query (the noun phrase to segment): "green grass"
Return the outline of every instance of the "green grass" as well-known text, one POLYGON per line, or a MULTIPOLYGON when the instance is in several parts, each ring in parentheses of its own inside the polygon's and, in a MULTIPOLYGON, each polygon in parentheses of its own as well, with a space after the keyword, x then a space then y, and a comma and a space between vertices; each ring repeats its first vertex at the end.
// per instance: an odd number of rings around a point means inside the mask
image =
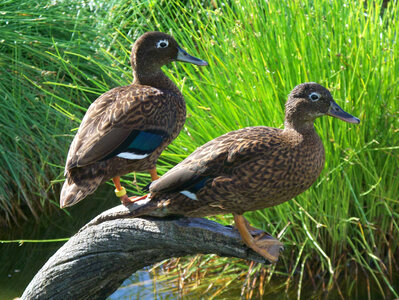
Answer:
MULTIPOLYGON (((315 81, 328 87, 341 107, 362 120, 357 126, 326 117, 316 121, 316 128, 324 143, 326 151, 326 167, 316 184, 296 199, 274 208, 245 214, 252 224, 279 237, 287 247, 276 267, 255 267, 269 277, 285 276, 285 284, 298 296, 304 288, 303 282, 311 280, 318 289, 338 289, 345 295, 357 295, 356 280, 343 280, 350 278, 365 279, 374 292, 385 298, 398 297, 398 287, 393 285, 392 277, 397 270, 399 230, 398 224, 399 156, 399 64, 399 48, 397 40, 399 17, 397 1, 391 1, 383 12, 379 2, 329 1, 215 1, 203 3, 199 1, 149 1, 142 5, 120 0, 112 2, 108 15, 97 19, 102 32, 96 26, 84 25, 80 16, 98 13, 95 9, 75 16, 64 44, 46 38, 48 48, 32 53, 35 69, 29 70, 32 60, 21 52, 24 46, 11 48, 12 65, 23 70, 25 80, 9 72, 9 81, 3 88, 18 86, 7 98, 16 99, 14 111, 22 111, 10 131, 1 126, 1 133, 14 132, 24 123, 30 102, 35 103, 33 113, 40 115, 39 134, 28 130, 26 135, 43 142, 39 135, 45 135, 46 147, 37 142, 21 142, 30 153, 25 154, 11 135, 8 144, 20 151, 1 153, 10 161, 16 154, 18 164, 37 158, 39 166, 45 167, 28 173, 24 171, 25 165, 17 166, 2 174, 6 181, 12 173, 26 192, 43 181, 41 190, 48 190, 48 180, 53 178, 55 190, 59 188, 62 169, 53 166, 63 166, 68 144, 86 107, 98 95, 115 86, 129 83, 132 79, 129 64, 130 46, 139 35, 148 30, 158 30, 171 33, 188 52, 209 62, 209 66, 204 68, 178 63, 165 67, 165 71, 180 87, 187 102, 188 116, 184 130, 161 157, 158 169, 163 173, 205 142, 226 132, 249 126, 264 125, 282 128, 285 99, 291 89, 300 82, 315 81), (57 75, 43 79, 32 78, 29 71, 41 74, 43 62, 48 62, 57 75), (56 127, 57 132, 43 134, 56 127), (28 96, 39 92, 40 97, 28 96), (19 110, 18 102, 25 110, 19 110), (40 151, 40 160, 35 156, 40 151)), ((2 197, 1 204, 4 212, 18 206, 2 197)), ((147 184, 149 176, 145 174, 136 177, 140 185, 147 184)), ((219 217, 222 222, 231 223, 230 216, 219 217)), ((33 127, 28 123, 24 129, 33 127)))
MULTIPOLYGON (((79 119, 83 114, 87 106, 95 99, 98 94, 88 92, 98 88, 88 77, 77 77, 72 70, 66 70, 64 64, 59 61, 66 52, 71 51, 88 55, 96 55, 95 43, 100 44, 102 38, 93 28, 94 24, 101 30, 101 23, 96 20, 87 7, 75 5, 77 1, 65 1, 56 4, 32 1, 24 2, 7 0, 0 3, 0 92, 1 102, 0 135, 1 139, 0 150, 0 187, 0 226, 9 226, 33 216, 38 219, 49 212, 49 207, 58 202, 58 188, 51 185, 51 181, 60 178, 60 173, 72 134, 70 130, 73 119, 79 119), (52 108, 61 106, 73 113, 66 119, 52 108), (84 86, 83 90, 71 88, 78 85, 84 86), (56 82, 56 85, 45 85, 47 81, 56 82), (77 103, 72 99, 80 99, 77 103)), ((94 77, 99 73, 97 68, 78 57, 71 59, 70 63, 89 76, 94 77)))

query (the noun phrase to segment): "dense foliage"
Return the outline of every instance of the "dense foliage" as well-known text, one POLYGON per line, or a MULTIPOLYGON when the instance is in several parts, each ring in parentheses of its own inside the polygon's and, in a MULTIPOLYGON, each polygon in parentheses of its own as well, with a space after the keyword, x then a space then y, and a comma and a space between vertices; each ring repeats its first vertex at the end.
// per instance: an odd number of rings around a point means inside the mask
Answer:
MULTIPOLYGON (((399 86, 398 45, 397 38, 399 17, 397 1, 390 1, 386 9, 377 1, 257 1, 147 1, 142 3, 125 0, 109 1, 72 1, 50 1, 44 6, 35 2, 21 5, 8 0, 0 4, 0 68, 1 117, 0 122, 1 145, 0 202, 1 215, 5 223, 11 224, 27 213, 40 216, 42 209, 58 202, 57 195, 62 179, 63 164, 69 144, 85 109, 99 94, 117 85, 127 84, 132 80, 129 62, 130 46, 141 33, 150 30, 170 32, 188 52, 209 62, 209 67, 200 69, 192 65, 174 64, 163 69, 179 86, 187 101, 188 117, 184 131, 160 158, 160 169, 163 173, 205 142, 226 132, 247 126, 263 125, 282 127, 285 97, 295 85, 307 81, 315 81, 329 88, 341 107, 361 119, 361 124, 356 126, 325 117, 315 123, 326 149, 326 167, 318 181, 312 188, 294 200, 274 208, 247 214, 253 225, 265 229, 282 240, 288 246, 278 267, 287 275, 298 274, 299 282, 313 272, 317 277, 314 284, 331 286, 338 279, 356 270, 374 283, 377 291, 383 296, 398 295, 392 284, 392 274, 395 270, 399 237, 398 216, 399 86)), ((137 176, 139 186, 148 183, 148 174, 137 176)), ((353 281, 344 288, 349 291, 356 290, 353 281)), ((220 220, 230 221, 228 216, 220 220)))

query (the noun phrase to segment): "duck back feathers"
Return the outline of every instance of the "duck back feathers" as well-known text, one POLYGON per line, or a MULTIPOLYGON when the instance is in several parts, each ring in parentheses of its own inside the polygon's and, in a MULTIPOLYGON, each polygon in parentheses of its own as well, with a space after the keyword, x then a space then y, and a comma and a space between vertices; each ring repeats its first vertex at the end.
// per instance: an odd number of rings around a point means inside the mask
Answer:
POLYGON ((182 162, 172 169, 165 175, 150 185, 151 200, 169 201, 167 207, 168 213, 173 214, 197 217, 223 213, 241 213, 279 204, 292 198, 301 193, 311 186, 320 174, 324 166, 324 148, 317 134, 313 142, 309 143, 309 137, 305 137, 298 133, 288 133, 283 130, 269 127, 250 127, 230 132, 215 139, 200 147, 182 162), (199 182, 203 184, 203 188, 196 192, 196 200, 190 199, 181 191, 188 191, 199 182))

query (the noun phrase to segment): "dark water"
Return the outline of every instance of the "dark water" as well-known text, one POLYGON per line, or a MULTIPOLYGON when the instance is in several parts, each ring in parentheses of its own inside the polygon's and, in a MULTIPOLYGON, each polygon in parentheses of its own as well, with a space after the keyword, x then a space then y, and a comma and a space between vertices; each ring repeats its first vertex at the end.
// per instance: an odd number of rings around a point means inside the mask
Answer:
MULTIPOLYGON (((14 227, 10 230, 0 232, 0 240, 39 239, 37 240, 68 238, 78 231, 81 227, 98 214, 108 208, 118 205, 118 200, 114 195, 112 187, 104 185, 93 197, 84 200, 68 210, 69 215, 61 210, 55 212, 50 216, 43 216, 38 225, 34 220, 30 220, 21 227, 14 227)), ((21 296, 24 290, 36 273, 44 264, 65 242, 60 242, 40 243, 25 243, 21 245, 17 243, 6 244, 4 243, 0 244, 0 299, 11 299, 21 296)))
MULTIPOLYGON (((80 203, 68 210, 70 216, 60 210, 41 220, 41 224, 37 225, 33 220, 19 228, 14 228, 6 232, 0 232, 0 240, 29 239, 56 239, 70 237, 91 219, 106 209, 118 205, 118 201, 115 197, 111 187, 105 186, 96 194, 101 196, 95 196, 80 203)), ((21 245, 17 243, 5 244, 0 244, 0 299, 13 299, 22 295, 24 290, 36 273, 43 265, 65 242, 53 242, 51 243, 25 243, 21 245)), ((154 277, 148 267, 137 272, 127 279, 123 284, 109 299, 113 300, 120 299, 176 299, 180 296, 174 283, 167 280, 157 280, 158 276, 154 277)), ((287 278, 277 279, 265 288, 269 292, 262 299, 297 299, 297 292, 295 287, 287 294, 282 284, 287 278)), ((310 283, 305 282, 302 288, 301 299, 319 298, 326 299, 341 299, 336 289, 331 291, 326 295, 319 291, 315 291, 310 283)), ((341 291, 346 299, 368 299, 366 281, 361 281, 355 285, 356 291, 351 291, 349 296, 345 291, 341 291)), ((230 284, 218 299, 240 299, 242 283, 237 282, 230 284)), ((383 299, 377 287, 372 285, 371 299, 383 299)), ((196 299, 205 298, 200 292, 194 291, 184 298, 196 299)), ((399 275, 393 279, 395 289, 399 291, 399 275)), ((394 299, 384 287, 388 299, 394 299)))
MULTIPOLYGON (((66 238, 70 237, 89 221, 103 211, 119 204, 119 200, 115 196, 112 187, 105 185, 98 190, 95 195, 87 199, 68 209, 68 214, 61 210, 54 212, 51 216, 43 217, 39 225, 33 220, 29 221, 21 227, 16 227, 9 230, 0 232, 0 240, 41 240, 66 238)), ((39 242, 35 243, 0 243, 0 300, 11 299, 21 296, 26 287, 37 272, 45 263, 66 241, 58 242, 43 243, 39 242)), ((152 276, 147 268, 137 272, 127 279, 118 291, 117 291, 108 299, 175 299, 172 293, 164 292, 159 294, 157 291, 165 288, 165 283, 159 283, 154 281, 152 276)))

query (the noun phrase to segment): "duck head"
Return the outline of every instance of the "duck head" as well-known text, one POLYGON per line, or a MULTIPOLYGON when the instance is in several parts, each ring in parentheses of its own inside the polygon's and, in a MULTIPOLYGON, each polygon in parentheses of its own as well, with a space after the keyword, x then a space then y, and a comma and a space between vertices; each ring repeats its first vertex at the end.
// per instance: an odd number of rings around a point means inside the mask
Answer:
POLYGON ((138 70, 144 72, 149 72, 158 70, 164 65, 174 61, 179 61, 186 62, 202 66, 209 65, 206 61, 197 58, 190 55, 180 47, 174 38, 167 34, 160 32, 147 32, 137 39, 133 46, 131 56, 131 64, 134 70, 138 70))
POLYGON ((304 83, 297 86, 292 90, 285 105, 286 109, 285 119, 286 125, 297 126, 295 127, 306 125, 312 125, 315 119, 324 115, 328 115, 342 120, 346 122, 356 124, 360 123, 360 120, 346 112, 335 102, 329 91, 325 87, 313 82, 304 83))

